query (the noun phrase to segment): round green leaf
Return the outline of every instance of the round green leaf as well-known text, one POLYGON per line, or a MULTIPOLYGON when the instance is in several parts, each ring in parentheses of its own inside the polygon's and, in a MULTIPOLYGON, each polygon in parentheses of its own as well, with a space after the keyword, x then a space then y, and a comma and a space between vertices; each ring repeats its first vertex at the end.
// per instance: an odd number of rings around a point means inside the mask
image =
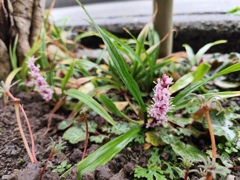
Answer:
POLYGON ((85 140, 86 136, 86 134, 81 128, 77 127, 73 127, 69 128, 63 135, 63 138, 69 141, 70 143, 75 144, 81 141, 85 140))
POLYGON ((71 121, 63 121, 59 123, 58 128, 59 130, 63 130, 69 127, 69 125, 70 127, 73 122, 71 121))
POLYGON ((191 160, 193 162, 197 162, 202 161, 202 158, 206 159, 206 155, 202 152, 193 146, 188 144, 184 144, 183 142, 179 142, 175 144, 171 144, 172 147, 175 153, 184 158, 191 160))

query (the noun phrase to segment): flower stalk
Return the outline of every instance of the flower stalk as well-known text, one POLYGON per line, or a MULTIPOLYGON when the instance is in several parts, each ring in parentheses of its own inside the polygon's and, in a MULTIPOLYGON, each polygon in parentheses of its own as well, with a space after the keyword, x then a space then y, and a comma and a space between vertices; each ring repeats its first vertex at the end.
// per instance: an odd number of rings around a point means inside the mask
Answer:
POLYGON ((205 116, 208 126, 210 136, 212 147, 212 158, 213 162, 216 162, 216 154, 217 150, 216 145, 215 138, 212 125, 209 112, 210 110, 211 109, 207 106, 203 106, 203 108, 205 116))
POLYGON ((20 100, 15 98, 14 101, 14 105, 15 111, 17 122, 21 136, 23 140, 24 144, 30 159, 33 164, 35 161, 35 160, 31 151, 28 144, 24 133, 23 130, 20 118, 19 108, 19 104, 20 100))
POLYGON ((186 166, 185 171, 184 180, 187 180, 188 178, 189 168, 190 167, 186 166))
POLYGON ((206 179, 207 180, 212 180, 213 178, 213 176, 211 172, 207 172, 206 179))
POLYGON ((21 136, 23 140, 24 144, 30 159, 32 163, 36 163, 37 161, 35 153, 35 149, 34 140, 32 133, 30 124, 26 114, 24 110, 24 109, 20 103, 20 99, 16 98, 11 94, 9 90, 11 86, 9 84, 8 86, 1 82, 2 83, 2 87, 0 87, 0 91, 1 91, 4 93, 4 103, 7 103, 7 101, 5 98, 10 98, 14 103, 15 112, 16 116, 17 122, 21 136), (19 108, 20 108, 23 114, 28 127, 29 132, 32 145, 32 152, 30 149, 24 133, 22 126, 20 117, 20 113, 19 108))
POLYGON ((21 104, 19 104, 19 106, 21 110, 26 121, 26 123, 28 127, 30 137, 32 146, 32 155, 35 163, 36 162, 37 162, 35 151, 35 145, 32 131, 28 118, 21 104))
POLYGON ((44 174, 48 166, 48 164, 54 156, 61 152, 61 150, 65 148, 64 144, 66 143, 61 141, 57 144, 51 139, 52 140, 51 151, 48 158, 45 163, 45 164, 41 170, 40 173, 40 180, 43 180, 44 178, 44 174))

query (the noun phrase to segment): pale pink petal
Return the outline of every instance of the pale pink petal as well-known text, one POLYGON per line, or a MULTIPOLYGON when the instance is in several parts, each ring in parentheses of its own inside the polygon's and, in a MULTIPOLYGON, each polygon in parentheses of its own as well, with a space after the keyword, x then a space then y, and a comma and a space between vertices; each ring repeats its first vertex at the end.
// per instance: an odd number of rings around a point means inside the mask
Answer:
POLYGON ((29 74, 31 75, 32 79, 31 83, 32 82, 33 82, 35 86, 35 90, 39 92, 46 101, 48 101, 52 99, 52 96, 54 92, 51 88, 47 83, 45 79, 40 73, 40 67, 34 64, 36 60, 34 57, 30 57, 27 62, 29 70, 30 70, 29 74))
POLYGON ((165 74, 163 74, 161 80, 158 80, 158 82, 154 88, 153 89, 154 92, 153 103, 149 110, 149 114, 153 119, 154 120, 150 123, 147 123, 146 126, 148 128, 153 128, 157 126, 161 125, 167 121, 167 114, 170 109, 170 96, 171 94, 168 88, 169 85, 173 83, 172 80, 172 78, 170 78, 165 74))

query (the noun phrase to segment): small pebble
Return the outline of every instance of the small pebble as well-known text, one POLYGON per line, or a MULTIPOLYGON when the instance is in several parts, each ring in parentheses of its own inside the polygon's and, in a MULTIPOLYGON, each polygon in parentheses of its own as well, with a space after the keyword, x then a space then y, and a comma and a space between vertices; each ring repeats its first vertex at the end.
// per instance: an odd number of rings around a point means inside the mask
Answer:
POLYGON ((8 179, 9 179, 10 175, 3 175, 1 179, 3 180, 8 179))
POLYGON ((11 155, 17 155, 18 153, 18 151, 14 150, 12 150, 11 153, 11 155))
POLYGON ((236 180, 236 176, 232 175, 228 175, 226 180, 236 180))

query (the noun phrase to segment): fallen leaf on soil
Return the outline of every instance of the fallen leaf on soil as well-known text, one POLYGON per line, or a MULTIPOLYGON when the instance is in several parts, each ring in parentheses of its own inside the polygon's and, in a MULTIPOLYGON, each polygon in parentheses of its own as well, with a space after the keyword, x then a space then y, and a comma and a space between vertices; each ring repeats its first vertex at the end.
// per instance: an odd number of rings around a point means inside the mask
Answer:
POLYGON ((63 57, 67 57, 67 54, 65 53, 58 47, 56 45, 50 44, 47 48, 48 53, 48 57, 52 62, 54 59, 54 58, 58 60, 62 60, 63 57))
POLYGON ((119 111, 121 111, 125 109, 129 103, 127 101, 124 101, 120 102, 114 102, 114 103, 119 111))
POLYGON ((67 84, 66 83, 66 88, 72 88, 77 89, 78 88, 83 84, 89 81, 94 78, 96 77, 81 77, 83 78, 74 79, 76 78, 71 78, 67 84))
POLYGON ((217 78, 214 82, 214 84, 223 89, 229 89, 236 88, 240 86, 240 83, 236 82, 231 82, 218 79, 217 78))
POLYGON ((83 93, 88 94, 93 91, 94 91, 95 87, 91 82, 89 82, 85 84, 79 88, 78 89, 79 91, 83 93))
POLYGON ((160 136, 160 133, 149 131, 150 132, 146 132, 145 135, 146 137, 145 138, 146 142, 154 146, 156 146, 165 145, 165 144, 162 140, 160 136))
POLYGON ((152 145, 149 143, 144 143, 143 148, 145 150, 149 149, 152 145))

